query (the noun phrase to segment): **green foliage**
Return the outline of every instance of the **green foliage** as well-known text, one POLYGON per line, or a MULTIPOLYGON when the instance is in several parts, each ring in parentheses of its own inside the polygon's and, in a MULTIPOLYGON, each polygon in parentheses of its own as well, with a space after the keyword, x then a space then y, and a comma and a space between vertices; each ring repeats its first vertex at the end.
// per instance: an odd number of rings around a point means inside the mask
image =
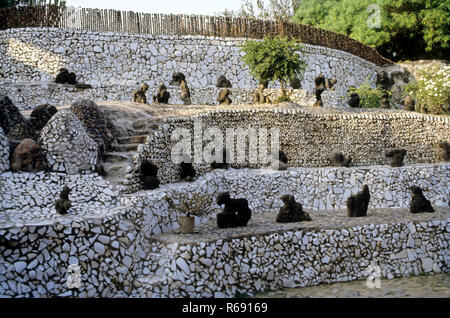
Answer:
POLYGON ((282 90, 284 91, 285 83, 295 76, 301 78, 306 67, 306 63, 300 58, 300 54, 303 54, 303 46, 295 41, 277 37, 274 38, 266 37, 262 41, 250 40, 241 46, 241 49, 244 53, 242 60, 249 68, 252 75, 261 82, 277 80, 280 82, 282 90))
MULTIPOLYGON (((368 81, 367 79, 363 84, 356 88, 352 87, 349 90, 347 98, 352 93, 357 93, 360 98, 360 107, 365 108, 377 108, 381 107, 380 102, 384 92, 381 88, 377 87, 374 89, 368 81)), ((390 97, 392 93, 388 92, 388 96, 390 97)), ((391 99, 389 98, 390 105, 392 105, 391 99)))
POLYGON ((442 68, 435 66, 431 66, 423 70, 419 71, 420 75, 415 81, 411 81, 404 89, 404 94, 409 95, 414 99, 416 103, 415 107, 417 111, 425 113, 450 115, 450 66, 446 66, 442 68))
POLYGON ((291 102, 290 96, 286 94, 283 94, 276 99, 276 103, 291 102))
POLYGON ((376 48, 383 54, 391 58, 402 58, 424 56, 434 53, 443 56, 450 51, 450 19, 449 0, 303 0, 293 19, 295 21, 347 35, 365 44, 376 48), (378 12, 380 19, 379 27, 376 25, 368 26, 368 22, 374 22, 378 12))

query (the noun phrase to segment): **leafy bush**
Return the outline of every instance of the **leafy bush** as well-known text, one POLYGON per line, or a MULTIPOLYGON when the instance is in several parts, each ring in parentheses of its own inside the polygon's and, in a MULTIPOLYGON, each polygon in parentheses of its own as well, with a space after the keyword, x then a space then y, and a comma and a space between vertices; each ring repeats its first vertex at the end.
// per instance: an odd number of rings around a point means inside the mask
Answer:
MULTIPOLYGON (((353 87, 349 89, 348 98, 350 94, 355 92, 359 95, 360 99, 360 107, 365 108, 379 108, 381 99, 384 93, 382 89, 378 87, 374 89, 372 88, 370 83, 366 80, 363 84, 356 88, 353 87)), ((389 98, 389 102, 392 108, 393 103, 390 97, 391 93, 387 91, 389 98)))
POLYGON ((417 111, 425 113, 436 114, 443 114, 450 115, 450 66, 446 66, 442 68, 434 65, 420 71, 417 80, 411 82, 404 88, 405 95, 409 95, 414 99, 416 103, 415 107, 417 111))
POLYGON ((291 102, 290 96, 286 94, 282 94, 281 96, 277 97, 276 102, 276 103, 291 102))
POLYGON ((303 46, 296 41, 277 37, 273 38, 269 37, 265 37, 263 41, 251 40, 247 41, 240 47, 244 54, 242 60, 249 68, 252 75, 261 82, 277 80, 280 82, 282 91, 285 89, 285 83, 295 76, 301 77, 306 67, 306 63, 301 59, 298 53, 303 54, 303 46))

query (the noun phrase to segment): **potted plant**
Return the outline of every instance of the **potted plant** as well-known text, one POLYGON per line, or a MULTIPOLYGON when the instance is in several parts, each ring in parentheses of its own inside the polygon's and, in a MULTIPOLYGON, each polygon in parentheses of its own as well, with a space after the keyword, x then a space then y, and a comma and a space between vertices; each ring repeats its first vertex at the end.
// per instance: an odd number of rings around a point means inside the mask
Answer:
POLYGON ((183 194, 181 198, 179 199, 181 203, 175 204, 172 198, 166 197, 166 201, 168 202, 169 206, 183 214, 178 217, 178 221, 180 225, 180 232, 183 234, 188 234, 194 232, 195 226, 195 216, 199 216, 203 215, 207 212, 207 208, 209 204, 208 196, 201 194, 195 194, 189 197, 187 194, 183 194))

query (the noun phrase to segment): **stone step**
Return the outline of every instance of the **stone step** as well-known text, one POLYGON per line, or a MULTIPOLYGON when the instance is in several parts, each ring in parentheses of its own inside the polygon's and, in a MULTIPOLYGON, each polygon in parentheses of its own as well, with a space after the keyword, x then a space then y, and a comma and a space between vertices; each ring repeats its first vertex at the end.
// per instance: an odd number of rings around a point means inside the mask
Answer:
POLYGON ((113 163, 115 164, 108 163, 104 163, 103 168, 104 166, 105 173, 106 171, 108 177, 111 176, 111 177, 119 175, 123 175, 122 176, 126 174, 126 170, 128 166, 129 165, 125 162, 122 162, 118 163, 113 163))
POLYGON ((110 152, 105 154, 105 161, 108 162, 126 162, 131 161, 131 159, 134 154, 134 152, 110 152))
POLYGON ((113 152, 128 152, 133 151, 133 152, 137 151, 138 146, 142 143, 123 143, 121 144, 115 144, 111 145, 111 150, 112 148, 113 152))
POLYGON ((145 143, 147 140, 147 136, 149 135, 129 135, 131 136, 127 136, 119 137, 116 139, 118 144, 122 144, 139 143, 145 143))

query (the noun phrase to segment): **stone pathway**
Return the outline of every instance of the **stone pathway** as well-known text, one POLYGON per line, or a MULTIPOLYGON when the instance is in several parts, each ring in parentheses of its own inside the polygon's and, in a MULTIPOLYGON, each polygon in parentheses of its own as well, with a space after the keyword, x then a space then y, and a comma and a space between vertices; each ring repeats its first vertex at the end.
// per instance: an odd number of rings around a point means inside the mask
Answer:
POLYGON ((366 280, 315 286, 311 287, 286 289, 255 294, 254 298, 373 298, 371 297, 381 298, 450 298, 450 273, 438 274, 421 276, 397 278, 389 280, 385 279, 380 280, 381 287, 371 289, 366 286, 366 280))

